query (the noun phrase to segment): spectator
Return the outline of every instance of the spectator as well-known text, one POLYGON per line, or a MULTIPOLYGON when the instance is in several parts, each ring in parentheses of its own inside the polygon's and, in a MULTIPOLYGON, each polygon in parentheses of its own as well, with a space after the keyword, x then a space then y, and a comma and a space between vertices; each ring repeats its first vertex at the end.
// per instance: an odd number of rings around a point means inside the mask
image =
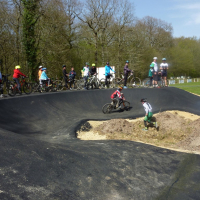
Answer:
POLYGON ((72 86, 71 88, 72 84, 74 84, 74 80, 76 75, 76 72, 75 72, 73 67, 72 67, 70 72, 69 73, 69 80, 70 86, 70 90, 72 90, 72 86))
POLYGON ((165 86, 168 87, 167 82, 167 77, 168 63, 166 63, 166 58, 162 58, 162 63, 160 64, 161 74, 161 75, 165 82, 165 86))
POLYGON ((65 86, 67 90, 68 88, 68 75, 66 71, 66 65, 63 65, 62 68, 63 68, 62 72, 63 70, 63 75, 65 83, 65 86))
POLYGON ((131 71, 128 67, 129 63, 128 59, 125 63, 124 70, 124 88, 127 89, 126 83, 127 84, 128 73, 132 72, 131 71))
POLYGON ((39 67, 38 74, 38 78, 40 85, 41 83, 41 82, 40 78, 42 73, 42 68, 44 67, 40 66, 39 67))
POLYGON ((96 75, 96 67, 94 62, 92 65, 92 68, 90 69, 91 75, 96 75))
POLYGON ((153 75, 154 70, 152 66, 150 64, 150 67, 148 75, 150 79, 150 87, 152 87, 153 75))
POLYGON ((158 87, 158 70, 157 61, 157 57, 155 57, 154 56, 153 61, 150 66, 151 67, 153 68, 153 87, 158 87))
POLYGON ((87 62, 86 61, 86 65, 83 69, 83 74, 84 72, 83 76, 84 75, 85 84, 84 85, 84 89, 88 89, 87 86, 88 78, 90 74, 89 63, 87 62))
POLYGON ((108 86, 108 79, 110 79, 111 73, 110 75, 110 70, 112 70, 115 74, 115 71, 110 67, 109 62, 107 62, 105 68, 105 88, 109 87, 108 86))
POLYGON ((19 80, 20 76, 22 76, 26 77, 26 75, 25 75, 18 69, 22 68, 18 65, 17 65, 14 70, 13 79, 17 84, 18 90, 19 90, 19 94, 22 94, 21 87, 19 80))

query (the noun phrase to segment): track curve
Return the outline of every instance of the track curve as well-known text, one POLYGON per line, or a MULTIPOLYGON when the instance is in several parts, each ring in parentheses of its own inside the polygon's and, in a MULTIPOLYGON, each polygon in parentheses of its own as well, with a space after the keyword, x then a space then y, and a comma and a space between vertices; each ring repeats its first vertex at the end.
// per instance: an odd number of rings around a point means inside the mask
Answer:
POLYGON ((82 199, 125 199, 171 199, 199 199, 200 195, 200 189, 197 183, 200 175, 200 168, 199 170, 200 159, 199 155, 188 154, 176 152, 130 141, 80 141, 75 137, 75 133, 79 126, 85 121, 90 120, 102 120, 116 118, 136 118, 144 115, 143 107, 141 106, 140 99, 146 97, 151 104, 153 108, 154 113, 167 110, 180 110, 189 112, 200 115, 200 97, 191 94, 176 88, 169 88, 153 89, 142 88, 138 89, 128 89, 123 91, 127 100, 130 101, 132 109, 127 112, 106 115, 101 112, 101 108, 105 103, 110 102, 110 96, 113 90, 101 90, 62 92, 25 96, 0 100, 0 128, 0 148, 1 152, 0 173, 0 199, 82 199))

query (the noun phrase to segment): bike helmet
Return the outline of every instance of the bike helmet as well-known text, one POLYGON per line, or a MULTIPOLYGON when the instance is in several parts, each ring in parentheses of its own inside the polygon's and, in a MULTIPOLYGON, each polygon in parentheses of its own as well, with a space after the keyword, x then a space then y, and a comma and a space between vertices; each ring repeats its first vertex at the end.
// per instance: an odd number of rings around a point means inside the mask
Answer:
POLYGON ((106 65, 109 65, 109 62, 106 62, 106 65))
POLYGON ((129 61, 127 59, 125 63, 129 63, 129 61))
POLYGON ((157 57, 154 57, 153 60, 157 60, 157 57))
POLYGON ((62 68, 66 67, 66 65, 63 65, 62 68))
POLYGON ((86 62, 86 65, 89 65, 89 62, 86 62))
POLYGON ((162 58, 162 61, 166 61, 166 58, 162 58))
POLYGON ((43 71, 47 69, 48 68, 42 68, 43 71))
POLYGON ((95 63, 93 63, 92 66, 95 66, 95 63))
POLYGON ((41 66, 39 66, 39 69, 44 68, 41 66))
POLYGON ((120 86, 119 88, 118 86, 118 90, 122 90, 124 88, 120 86))
POLYGON ((143 98, 139 101, 143 102, 147 102, 147 99, 145 98, 143 98))
POLYGON ((15 69, 20 69, 21 68, 18 64, 16 67, 15 65, 15 69))

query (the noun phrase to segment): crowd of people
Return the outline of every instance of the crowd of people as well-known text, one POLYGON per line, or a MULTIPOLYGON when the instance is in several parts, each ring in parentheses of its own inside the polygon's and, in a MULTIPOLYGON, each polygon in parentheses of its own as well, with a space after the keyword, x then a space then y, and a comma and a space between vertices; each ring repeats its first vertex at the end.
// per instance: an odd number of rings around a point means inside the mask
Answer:
MULTIPOLYGON (((148 74, 150 81, 150 86, 154 87, 158 87, 158 79, 160 74, 165 81, 165 86, 167 86, 167 75, 168 65, 166 62, 166 58, 162 58, 162 62, 159 69, 157 62, 157 57, 153 57, 153 61, 150 65, 149 73, 148 74)), ((70 72, 68 74, 66 70, 66 65, 62 65, 62 72, 65 83, 65 88, 71 90, 76 76, 77 75, 73 67, 72 67, 70 72)), ((87 89, 87 85, 88 79, 90 75, 97 75, 97 71, 96 66, 93 62, 91 69, 90 65, 87 61, 86 63, 82 70, 81 69, 83 80, 84 78, 84 89, 87 89)), ((51 80, 47 75, 46 71, 48 69, 41 66, 39 66, 38 75, 39 84, 42 86, 43 82, 47 82, 49 87, 50 85, 51 87, 51 80)), ((17 65, 14 70, 13 79, 17 84, 20 95, 22 93, 20 84, 19 80, 20 76, 22 76, 26 77, 27 76, 20 71, 21 66, 17 65)), ((111 75, 111 71, 115 73, 116 73, 114 69, 112 69, 108 61, 105 66, 105 88, 109 87, 109 83, 108 80, 110 79, 111 75)), ((124 72, 124 79, 123 88, 126 89, 127 87, 127 80, 129 73, 130 73, 134 72, 129 68, 129 61, 127 60, 125 61, 124 72)), ((0 97, 4 97, 3 92, 3 87, 2 80, 3 76, 0 71, 0 97)))

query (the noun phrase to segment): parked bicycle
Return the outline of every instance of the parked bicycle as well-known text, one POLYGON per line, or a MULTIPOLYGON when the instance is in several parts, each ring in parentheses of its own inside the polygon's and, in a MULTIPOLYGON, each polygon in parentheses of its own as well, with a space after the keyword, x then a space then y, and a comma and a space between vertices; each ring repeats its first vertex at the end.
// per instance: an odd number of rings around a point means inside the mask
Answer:
MULTIPOLYGON (((111 73, 110 76, 109 80, 108 78, 107 81, 110 89, 111 88, 116 88, 117 87, 116 80, 114 77, 113 73, 111 73)), ((103 79, 100 79, 99 86, 100 89, 105 89, 106 87, 105 82, 105 78, 101 78, 103 79)))
MULTIPOLYGON (((25 94, 29 94, 32 93, 32 84, 26 81, 25 78, 29 78, 27 77, 22 76, 21 81, 20 79, 20 83, 22 91, 24 91, 25 94)), ((14 82, 10 82, 9 88, 8 90, 8 94, 11 96, 15 96, 16 94, 17 93, 22 94, 20 93, 19 93, 18 86, 15 80, 14 82)))
MULTIPOLYGON (((134 77, 134 73, 133 70, 129 76, 128 75, 127 82, 127 86, 130 87, 141 87, 141 82, 140 78, 136 77, 134 77)), ((121 73, 122 78, 117 77, 116 79, 115 77, 115 83, 117 86, 125 84, 124 83, 124 75, 125 74, 121 73)))
POLYGON ((8 77, 12 74, 5 74, 7 75, 2 75, 2 84, 1 82, 2 86, 1 86, 5 92, 6 90, 9 95, 10 82, 11 83, 8 79, 8 77))
POLYGON ((130 108, 130 102, 129 102, 125 100, 123 100, 120 102, 118 107, 116 107, 117 103, 117 101, 115 98, 111 103, 107 103, 102 107, 102 111, 104 114, 108 114, 112 112, 112 111, 119 110, 124 111, 124 110, 128 111, 130 108))

